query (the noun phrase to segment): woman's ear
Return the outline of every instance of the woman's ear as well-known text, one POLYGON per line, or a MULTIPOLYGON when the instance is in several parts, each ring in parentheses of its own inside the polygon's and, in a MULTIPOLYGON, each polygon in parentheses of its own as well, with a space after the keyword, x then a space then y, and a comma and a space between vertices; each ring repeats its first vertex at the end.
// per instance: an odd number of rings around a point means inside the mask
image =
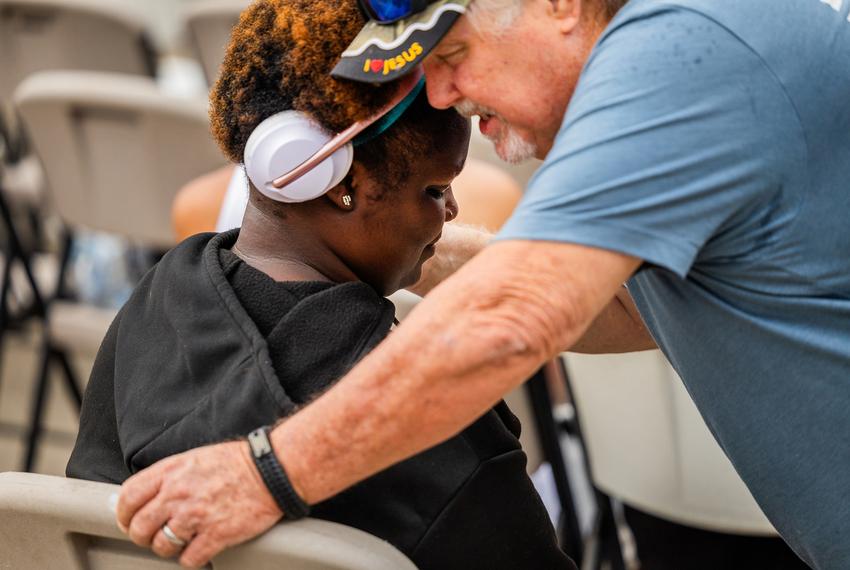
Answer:
POLYGON ((358 203, 357 197, 363 195, 363 186, 366 182, 366 173, 359 163, 354 162, 349 172, 339 184, 327 192, 325 195, 337 207, 345 211, 352 211, 357 207, 358 203))
POLYGON ((342 182, 327 192, 324 196, 333 203, 338 208, 345 211, 353 211, 356 206, 354 185, 352 173, 349 173, 342 181, 342 182))

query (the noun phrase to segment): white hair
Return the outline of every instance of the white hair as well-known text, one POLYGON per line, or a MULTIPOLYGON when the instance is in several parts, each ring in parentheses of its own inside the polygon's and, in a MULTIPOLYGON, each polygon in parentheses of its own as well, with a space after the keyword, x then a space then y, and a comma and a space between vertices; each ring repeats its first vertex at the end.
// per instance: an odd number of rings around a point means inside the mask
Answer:
POLYGON ((512 24, 521 12, 524 0, 474 0, 468 8, 466 14, 473 27, 480 33, 499 34, 512 24))
MULTIPOLYGON (((498 35, 511 25, 522 11, 524 0, 473 0, 467 10, 467 17, 474 28, 481 34, 493 34, 498 35)), ((613 18, 617 11, 625 5, 628 0, 594 0, 597 5, 607 19, 613 18)))

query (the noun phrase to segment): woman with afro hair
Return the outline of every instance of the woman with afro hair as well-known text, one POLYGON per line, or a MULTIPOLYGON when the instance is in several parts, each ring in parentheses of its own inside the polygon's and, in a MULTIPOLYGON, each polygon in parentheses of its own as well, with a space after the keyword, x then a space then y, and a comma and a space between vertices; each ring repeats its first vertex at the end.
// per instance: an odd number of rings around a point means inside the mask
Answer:
MULTIPOLYGON (((102 345, 86 391, 78 439, 66 471, 72 477, 119 483, 160 459, 205 444, 244 436, 261 426, 274 424, 323 392, 392 331, 395 307, 383 296, 419 280, 422 264, 433 254, 444 224, 458 214, 450 185, 465 161, 470 132, 469 123, 454 111, 433 109, 421 91, 396 122, 383 133, 356 148, 351 169, 340 183, 318 198, 300 203, 280 203, 252 188, 241 230, 190 237, 166 255, 145 278, 114 321, 102 345)), ((502 402, 464 431, 448 441, 388 469, 312 508, 311 516, 356 527, 390 542, 422 568, 554 569, 574 567, 558 547, 548 516, 525 471, 526 458, 518 443, 519 423, 502 402)), ((355 0, 260 0, 246 10, 236 28, 210 101, 213 134, 229 159, 240 164, 250 135, 262 121, 285 110, 301 111, 332 134, 384 108, 395 90, 334 80, 328 75, 338 57, 364 23, 355 0)), ((159 554, 177 554, 160 530, 152 545, 159 554)))

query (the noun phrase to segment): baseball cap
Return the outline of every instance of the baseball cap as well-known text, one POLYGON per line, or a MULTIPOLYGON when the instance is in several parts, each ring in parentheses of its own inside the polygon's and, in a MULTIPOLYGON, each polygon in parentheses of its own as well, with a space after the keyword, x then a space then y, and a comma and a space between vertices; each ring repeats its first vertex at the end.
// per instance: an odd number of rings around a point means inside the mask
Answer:
POLYGON ((342 55, 340 60, 330 74, 334 77, 369 83, 385 83, 399 78, 415 68, 436 45, 465 11, 471 0, 438 0, 429 3, 423 10, 391 23, 381 23, 372 19, 367 23, 342 55))

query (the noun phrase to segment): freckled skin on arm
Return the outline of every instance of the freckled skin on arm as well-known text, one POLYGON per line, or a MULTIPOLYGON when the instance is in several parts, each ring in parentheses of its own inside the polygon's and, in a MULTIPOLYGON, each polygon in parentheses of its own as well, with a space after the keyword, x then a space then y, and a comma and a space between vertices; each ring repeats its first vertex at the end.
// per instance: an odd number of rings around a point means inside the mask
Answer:
POLYGON ((542 242, 508 241, 489 246, 443 284, 435 288, 396 331, 331 390, 303 410, 282 423, 272 433, 272 443, 298 492, 311 504, 325 499, 378 471, 453 436, 476 419, 547 360, 576 343, 614 297, 621 285, 639 267, 639 260, 621 254, 577 245, 542 242))

